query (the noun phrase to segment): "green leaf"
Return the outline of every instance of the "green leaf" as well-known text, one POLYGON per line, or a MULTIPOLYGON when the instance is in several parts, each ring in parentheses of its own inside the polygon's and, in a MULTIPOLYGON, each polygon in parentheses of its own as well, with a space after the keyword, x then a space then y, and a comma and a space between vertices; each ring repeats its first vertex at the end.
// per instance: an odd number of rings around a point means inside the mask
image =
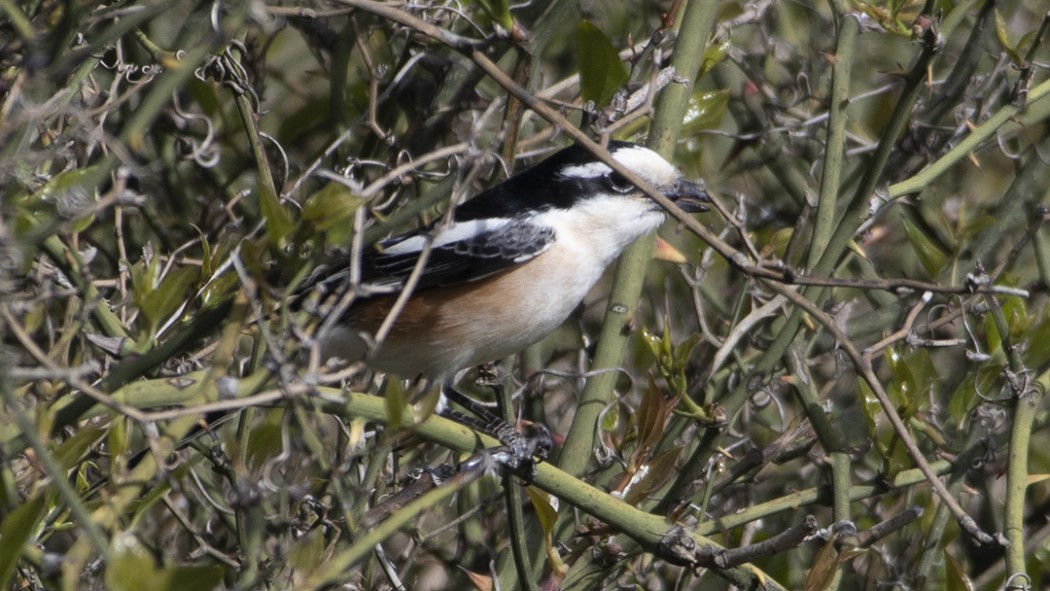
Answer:
MULTIPOLYGON (((1031 48, 1033 43, 1035 43, 1039 38, 1039 29, 1031 30, 1023 35, 1016 45, 1015 48, 1016 53, 1023 58, 1031 48)), ((1019 65, 1026 65, 1025 62, 1020 62, 1019 65)))
POLYGON ((265 423, 255 426, 252 430, 247 449, 246 457, 249 468, 254 469, 260 469, 272 458, 282 451, 284 429, 279 418, 271 413, 266 418, 265 423))
MULTIPOLYGON (((1024 299, 1014 296, 1000 296, 1000 304, 1007 323, 1008 334, 1005 336, 1015 345, 1028 338, 1027 331, 1034 323, 1034 318, 1029 315, 1024 299)), ((1005 337, 1000 332, 992 314, 987 314, 984 318, 987 352, 992 353, 998 352, 1002 353, 1002 343, 1005 337)), ((1005 276, 996 284, 1011 286, 1016 285, 1016 281, 1012 281, 1010 277, 1005 276)), ((1035 346, 1046 346, 1041 344, 1035 346)))
POLYGON ((532 486, 525 486, 525 490, 529 497, 535 510, 542 529, 546 535, 550 535, 556 523, 557 517, 557 510, 552 506, 549 495, 545 492, 532 486))
POLYGON ((605 106, 612 98, 617 90, 628 80, 629 74, 627 68, 620 59, 615 48, 606 36, 593 24, 585 20, 577 26, 577 48, 579 57, 581 89, 582 96, 585 101, 593 101, 598 108, 605 106))
POLYGON ((600 415, 600 427, 604 433, 612 433, 616 431, 619 424, 620 414, 620 404, 610 404, 600 415))
POLYGON ((312 572, 324 563, 326 557, 324 537, 320 528, 312 530, 294 542, 288 550, 288 564, 296 571, 301 573, 312 572))
POLYGON ((197 281, 199 273, 197 269, 190 267, 179 267, 172 270, 154 290, 147 289, 140 298, 136 298, 136 302, 149 324, 150 335, 154 337, 161 324, 185 302, 192 288, 197 281))
POLYGON ((206 590, 215 588, 222 580, 225 571, 218 565, 198 566, 181 566, 162 568, 157 565, 148 549, 133 535, 125 533, 114 540, 112 556, 106 566, 105 580, 107 589, 118 591, 180 591, 184 589, 195 589, 206 590))
POLYGON ((58 216, 59 218, 71 221, 70 230, 74 232, 82 232, 94 222, 95 205, 98 199, 98 190, 91 184, 97 181, 98 171, 96 167, 87 167, 68 170, 55 175, 38 191, 27 199, 22 205, 28 211, 32 211, 35 218, 34 222, 39 223, 39 212, 43 210, 58 216))
POLYGON ((1003 335, 1001 334, 995 321, 991 314, 986 314, 983 319, 985 338, 986 353, 991 354, 1001 352, 1003 335))
POLYGON ((72 169, 59 173, 49 180, 31 199, 30 203, 37 203, 44 202, 51 203, 56 205, 68 196, 71 191, 76 192, 86 191, 85 183, 95 172, 91 167, 72 169))
MULTIPOLYGON (((80 492, 85 492, 91 489, 95 482, 94 475, 98 473, 99 468, 98 465, 90 461, 84 461, 77 466, 74 472, 74 479, 76 490, 80 492)), ((113 475, 111 470, 111 477, 113 475)))
POLYGON ((956 234, 956 239, 961 242, 971 239, 983 232, 1000 224, 1000 220, 990 215, 979 215, 963 222, 961 229, 956 234))
POLYGON ((326 245, 345 245, 350 243, 353 233, 355 213, 366 200, 356 195, 345 185, 341 183, 332 182, 327 184, 308 198, 304 205, 302 220, 311 224, 317 229, 326 233, 326 245))
POLYGON ((216 587, 223 581, 224 569, 217 565, 203 565, 201 566, 182 566, 162 569, 163 578, 160 586, 153 589, 165 589, 173 591, 179 591, 190 589, 205 591, 216 587))
POLYGON ((664 353, 663 346, 663 340, 661 336, 650 332, 647 327, 642 327, 642 340, 647 345, 648 349, 655 359, 659 360, 664 353))
MULTIPOLYGON (((132 264, 129 270, 129 273, 132 285, 132 294, 137 306, 140 306, 141 299, 145 298, 150 291, 155 288, 156 281, 159 265, 151 256, 138 261, 132 264)), ((147 244, 147 251, 151 247, 147 244)))
POLYGON ((794 227, 785 227, 774 232, 765 243, 762 248, 761 255, 765 256, 774 255, 779 258, 784 258, 788 247, 794 234, 794 227))
POLYGON ((970 372, 950 397, 948 405, 949 414, 954 419, 956 426, 961 428, 969 418, 972 411, 983 399, 981 395, 988 396, 992 394, 998 380, 1002 373, 1004 366, 1000 364, 983 363, 976 371, 970 372))
POLYGON ((552 502, 553 498, 547 493, 532 486, 526 486, 525 489, 532 503, 540 522, 544 535, 547 556, 552 570, 560 576, 564 576, 568 569, 553 544, 553 532, 557 519, 557 510, 552 502))
POLYGON ((208 308, 220 302, 228 301, 240 287, 240 280, 237 274, 228 270, 220 275, 216 275, 230 256, 235 247, 235 242, 225 239, 213 244, 201 233, 202 247, 202 258, 203 262, 198 282, 203 285, 200 293, 201 307, 208 308))
POLYGON ((716 65, 724 60, 732 44, 727 39, 721 43, 707 46, 704 52, 703 60, 699 71, 698 78, 703 76, 712 70, 716 65))
POLYGON ((186 88, 196 104, 200 106, 203 113, 210 116, 217 114, 221 108, 222 102, 219 98, 216 89, 219 86, 204 82, 194 77, 187 81, 186 88))
MULTIPOLYGON (((1006 318, 1010 337, 1015 344, 1024 339, 1027 332, 1035 323, 1035 319, 1030 315, 1025 300, 1016 296, 1004 296, 1000 298, 1004 314, 1006 318)), ((1017 286, 1013 278, 1003 276, 998 284, 1002 285, 1017 286)))
POLYGON ((213 255, 211 246, 207 236, 198 226, 190 224, 196 231, 201 242, 201 248, 202 252, 201 257, 202 262, 201 269, 201 276, 209 279, 214 272, 213 255))
POLYGON ((514 27, 514 20, 510 10, 510 4, 508 0, 478 0, 478 2, 489 17, 496 22, 507 31, 511 31, 514 27))
MULTIPOLYGON (((657 363, 657 369, 660 375, 667 383, 674 395, 684 396, 688 385, 688 379, 686 375, 687 366, 693 350, 700 341, 702 336, 698 333, 693 333, 683 341, 676 345, 672 341, 670 329, 665 330, 662 336, 651 333, 648 329, 643 327, 643 339, 657 363)), ((670 327, 671 323, 669 319, 665 319, 665 325, 670 327)))
POLYGON ((705 91, 694 92, 690 98, 688 107, 683 122, 684 132, 690 132, 713 128, 719 126, 727 110, 730 94, 728 90, 705 91))
POLYGON ((905 231, 921 263, 928 274, 932 277, 937 277, 947 264, 948 257, 925 233, 906 218, 901 217, 905 231))
POLYGON ((21 504, 8 513, 0 524, 0 589, 12 589, 11 580, 18 562, 22 555, 22 549, 44 516, 46 494, 37 494, 21 504))
POLYGON ((272 244, 278 246, 282 243, 284 238, 294 230, 294 224, 288 212, 281 204, 278 196, 261 182, 257 185, 260 201, 260 210, 266 222, 267 232, 272 244))
POLYGON ((203 307, 209 308, 219 303, 229 300, 241 285, 239 277, 233 273, 226 273, 209 281, 201 293, 201 303, 203 307))
POLYGON ((903 36, 911 37, 911 28, 897 17, 901 7, 895 3, 890 3, 890 5, 885 7, 879 4, 870 2, 863 2, 859 0, 854 0, 853 5, 881 26, 888 32, 903 36))
POLYGON ((124 464, 124 455, 128 452, 129 446, 129 434, 128 423, 129 419, 119 416, 110 423, 108 433, 107 441, 108 451, 113 459, 114 467, 119 465, 123 471, 124 464))
POLYGON ((149 552, 133 534, 127 533, 121 533, 115 538, 112 545, 113 549, 110 558, 106 563, 105 582, 105 588, 115 591, 140 591, 146 589, 158 589, 157 582, 157 570, 153 559, 149 552))
POLYGON ((70 470, 77 464, 87 451, 99 441, 106 432, 101 426, 90 425, 81 429, 55 449, 53 455, 55 459, 64 470, 70 470))
POLYGON ((929 406, 929 400, 927 393, 939 376, 931 360, 927 348, 901 351, 893 347, 888 347, 885 356, 894 378, 887 389, 890 396, 903 418, 908 418, 929 406))
POLYGON ((1015 44, 1011 41, 1007 25, 999 10, 995 10, 994 14, 995 18, 995 26, 996 34, 1001 45, 1008 55, 1014 64, 1021 64, 1025 62, 1022 57, 1018 52, 1015 44))
POLYGON ((150 508, 161 502, 171 490, 170 483, 181 481, 184 476, 205 457, 200 454, 192 454, 185 463, 180 463, 175 469, 170 472, 169 478, 156 485, 151 487, 131 505, 129 512, 132 516, 132 524, 137 524, 143 516, 147 514, 150 508))
POLYGON ((862 409, 867 423, 869 435, 874 439, 877 435, 878 425, 882 411, 882 407, 874 393, 865 382, 860 381, 858 391, 862 409))
POLYGON ((71 232, 76 233, 82 232, 88 229, 95 221, 95 213, 91 213, 85 216, 80 217, 73 221, 70 227, 71 232))
POLYGON ((946 591, 973 591, 975 588, 974 584, 969 578, 966 573, 967 569, 951 554, 946 551, 944 553, 946 561, 947 572, 946 591))
POLYGON ((1034 327, 1026 333, 1026 339, 1030 345, 1024 355, 1025 364, 1029 367, 1041 367, 1050 361, 1050 308, 1043 313, 1043 318, 1036 323, 1034 327))

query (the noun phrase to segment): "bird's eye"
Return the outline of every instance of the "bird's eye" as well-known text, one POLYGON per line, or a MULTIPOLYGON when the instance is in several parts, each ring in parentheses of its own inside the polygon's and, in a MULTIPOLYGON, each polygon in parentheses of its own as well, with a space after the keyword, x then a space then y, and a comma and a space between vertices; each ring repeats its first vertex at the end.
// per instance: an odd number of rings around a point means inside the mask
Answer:
POLYGON ((635 186, 622 175, 619 173, 614 171, 609 173, 606 177, 608 185, 615 191, 619 193, 627 193, 634 190, 635 186))

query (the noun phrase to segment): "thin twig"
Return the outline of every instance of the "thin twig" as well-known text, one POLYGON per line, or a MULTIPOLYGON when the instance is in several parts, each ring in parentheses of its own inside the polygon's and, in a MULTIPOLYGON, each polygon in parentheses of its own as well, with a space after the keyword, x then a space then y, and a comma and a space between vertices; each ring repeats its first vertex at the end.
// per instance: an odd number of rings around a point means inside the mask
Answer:
POLYGON ((909 455, 926 477, 937 494, 956 517, 962 527, 976 540, 983 544, 1003 543, 1002 541, 980 530, 971 516, 965 511, 936 474, 911 435, 873 369, 870 352, 861 353, 845 333, 840 330, 834 319, 813 303, 791 288, 768 280, 767 285, 778 293, 785 296, 823 325, 835 338, 837 343, 851 360, 858 373, 868 385, 878 400, 897 435, 907 450, 909 455))
POLYGON ((9 309, 8 305, 4 304, 0 306, 0 315, 9 330, 26 350, 44 368, 55 376, 65 376, 69 385, 83 392, 99 403, 119 414, 130 418, 141 424, 147 420, 144 414, 137 409, 121 403, 115 400, 107 394, 85 382, 74 369, 63 367, 54 362, 44 351, 40 349, 27 333, 22 325, 9 309))
POLYGON ((894 343, 907 338, 918 315, 929 302, 932 297, 932 292, 927 291, 923 293, 918 303, 916 303, 907 315, 901 329, 866 348, 863 352, 866 355, 870 355, 894 343))

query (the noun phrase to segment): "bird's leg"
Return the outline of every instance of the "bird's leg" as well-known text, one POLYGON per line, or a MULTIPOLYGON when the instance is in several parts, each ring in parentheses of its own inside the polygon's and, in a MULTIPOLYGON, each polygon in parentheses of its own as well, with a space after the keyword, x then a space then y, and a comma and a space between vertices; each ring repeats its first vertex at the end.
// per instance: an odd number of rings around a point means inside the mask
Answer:
POLYGON ((467 416, 446 407, 440 412, 444 416, 495 437, 503 445, 492 454, 499 464, 530 482, 535 472, 536 459, 542 461, 546 459, 552 446, 552 439, 548 430, 541 425, 532 425, 533 433, 528 435, 519 434, 512 425, 494 413, 485 405, 456 389, 449 381, 442 385, 442 393, 448 401, 455 402, 472 413, 474 417, 467 416))

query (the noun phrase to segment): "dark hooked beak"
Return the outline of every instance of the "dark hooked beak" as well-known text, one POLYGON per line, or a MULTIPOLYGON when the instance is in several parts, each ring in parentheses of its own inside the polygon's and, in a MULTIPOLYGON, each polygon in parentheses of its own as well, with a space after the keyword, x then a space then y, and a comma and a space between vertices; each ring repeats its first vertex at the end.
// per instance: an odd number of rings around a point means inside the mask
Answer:
POLYGON ((695 183, 684 180, 679 180, 673 190, 666 196, 671 200, 677 204, 682 210, 688 213, 698 213, 708 211, 709 207, 705 204, 712 202, 710 196, 702 183, 695 183))

